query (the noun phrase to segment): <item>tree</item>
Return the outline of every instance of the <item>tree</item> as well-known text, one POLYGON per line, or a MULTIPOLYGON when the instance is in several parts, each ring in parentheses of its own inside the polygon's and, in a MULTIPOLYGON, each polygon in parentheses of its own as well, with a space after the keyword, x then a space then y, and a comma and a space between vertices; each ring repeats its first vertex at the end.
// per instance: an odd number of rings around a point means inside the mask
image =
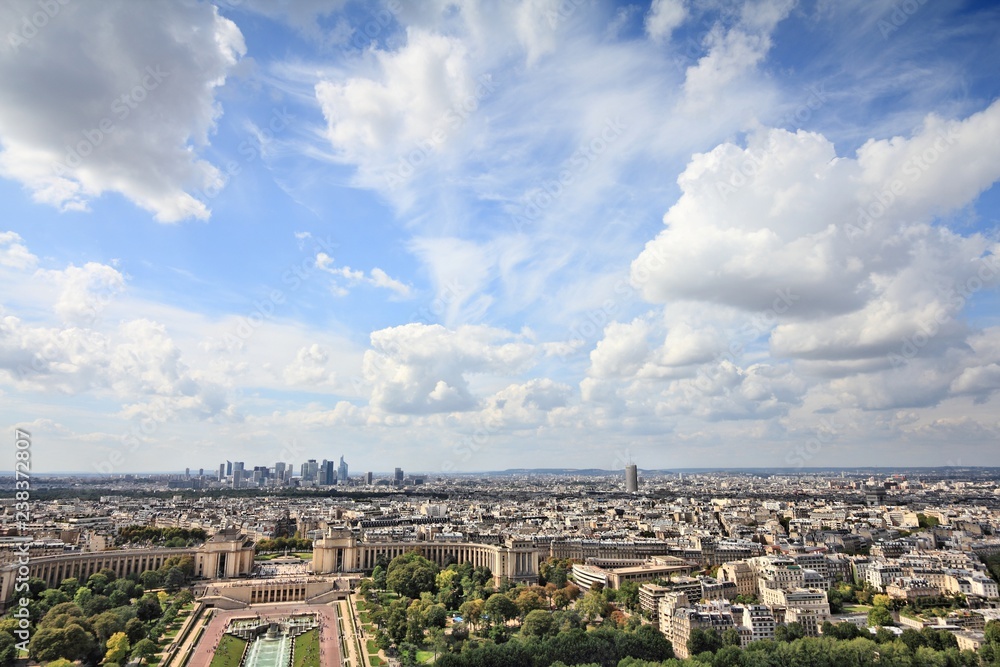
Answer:
POLYGON ((149 658, 156 654, 157 650, 156 644, 147 638, 139 641, 132 650, 131 655, 132 659, 138 659, 140 663, 144 662, 149 658))
POLYGON ((70 660, 84 660, 96 647, 96 642, 93 635, 88 632, 79 624, 74 622, 62 627, 49 626, 40 628, 32 638, 29 644, 29 653, 30 657, 41 662, 47 662, 62 658, 66 658, 70 660))
POLYGON ((444 628, 447 623, 447 611, 444 605, 440 604, 437 604, 426 607, 423 613, 423 622, 425 627, 430 628, 444 628))
POLYGON ((731 646, 740 647, 741 643, 740 632, 735 628, 727 628, 722 634, 722 641, 724 646, 731 646))
POLYGON ((142 598, 137 604, 136 615, 139 620, 146 622, 159 618, 162 614, 162 609, 159 600, 154 596, 149 595, 142 598))
POLYGON ((552 614, 545 610, 537 609, 527 613, 521 628, 521 633, 526 636, 531 637, 543 637, 549 634, 553 626, 553 621, 552 614))
POLYGON ((79 587, 74 596, 74 603, 83 610, 90 601, 94 594, 89 588, 83 587, 79 587))
POLYGON ((380 565, 376 565, 373 570, 372 575, 372 579, 375 587, 381 590, 387 589, 386 574, 385 568, 380 565))
POLYGON ((536 591, 529 588, 525 588, 520 591, 514 601, 521 615, 526 616, 530 611, 544 609, 548 606, 544 597, 536 591))
POLYGON ((705 652, 714 652, 722 648, 723 644, 722 640, 717 631, 713 629, 705 630, 697 628, 690 632, 686 647, 690 655, 695 656, 705 652))
POLYGON ((59 589, 63 591, 68 597, 73 597, 80 586, 79 580, 75 577, 70 577, 63 580, 60 584, 59 589))
POLYGON ((59 604, 71 601, 71 598, 67 593, 60 588, 53 589, 49 589, 42 592, 39 597, 40 603, 43 610, 46 611, 59 604))
MULTIPOLYGON (((91 623, 98 641, 101 645, 105 645, 113 635, 124 631, 125 627, 125 623, 119 615, 111 611, 106 611, 91 618, 91 623)), ((119 662, 117 659, 112 662, 119 662)))
POLYGON ((465 622, 474 628, 479 624, 483 613, 484 601, 480 599, 470 600, 462 604, 459 608, 459 612, 465 622))
POLYGON ((874 606, 868 613, 868 625, 872 627, 892 626, 894 623, 892 615, 888 608, 883 606, 874 606))
POLYGON ((123 632, 117 632, 110 637, 106 643, 107 651, 104 658, 106 663, 111 662, 120 663, 128 657, 131 647, 127 635, 123 632))
POLYGON ((387 587, 403 596, 413 598, 419 598, 422 592, 435 592, 436 580, 439 569, 437 565, 415 552, 408 552, 393 559, 390 563, 387 572, 386 579, 387 587))
POLYGON ((126 622, 124 630, 129 640, 130 644, 134 645, 146 636, 146 630, 142 621, 138 618, 132 618, 126 622))
POLYGON ((638 608, 639 602, 639 583, 632 581, 623 582, 618 590, 616 601, 630 611, 634 611, 638 608))
POLYGON ((510 620, 518 617, 519 611, 516 605, 506 596, 500 593, 495 593, 484 603, 483 612, 488 618, 491 626, 503 625, 510 620))
POLYGON ((99 572, 89 576, 87 583, 87 587, 96 595, 104 594, 107 587, 111 580, 106 575, 99 572))
POLYGON ((447 640, 442 628, 434 627, 429 629, 428 636, 429 643, 433 650, 435 661, 439 655, 441 655, 447 651, 447 640))
POLYGON ((11 664, 17 655, 16 644, 16 640, 13 635, 6 631, 0 631, 0 665, 5 667, 11 664))
POLYGON ((606 616, 610 611, 610 605, 606 597, 602 591, 590 589, 577 603, 577 607, 588 621, 592 621, 597 618, 606 616))
POLYGON ((163 583, 163 578, 158 571, 152 570, 147 570, 140 575, 140 580, 143 586, 147 590, 156 589, 162 587, 163 583))
POLYGON ((178 590, 185 584, 186 578, 183 570, 179 567, 173 567, 168 570, 164 579, 164 586, 168 591, 173 592, 178 590))

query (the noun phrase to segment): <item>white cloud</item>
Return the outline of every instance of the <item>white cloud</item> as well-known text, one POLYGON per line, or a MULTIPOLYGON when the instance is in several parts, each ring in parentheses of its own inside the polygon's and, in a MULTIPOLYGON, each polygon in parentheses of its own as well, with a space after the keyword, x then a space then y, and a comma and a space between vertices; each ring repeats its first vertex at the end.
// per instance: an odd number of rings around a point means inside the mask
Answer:
POLYGON ((327 122, 327 136, 342 161, 359 166, 359 179, 366 185, 392 189, 394 180, 405 180, 417 165, 411 163, 432 158, 429 153, 441 150, 463 120, 456 112, 468 98, 475 99, 476 83, 468 63, 468 53, 461 40, 410 27, 407 33, 406 45, 394 52, 376 50, 372 52, 374 73, 351 78, 344 82, 322 81, 316 85, 316 95, 327 122), (407 161, 406 155, 411 149, 420 153, 419 158, 407 161))
POLYGON ((348 266, 338 267, 334 266, 334 259, 325 253, 319 252, 316 257, 315 263, 316 267, 341 279, 341 283, 335 283, 331 289, 336 296, 346 296, 349 292, 348 288, 361 284, 365 284, 392 291, 398 298, 408 298, 411 294, 411 286, 392 278, 381 268, 374 267, 367 277, 363 271, 355 270, 348 266))
POLYGON ((29 269, 34 267, 37 263, 37 257, 31 253, 23 243, 21 238, 17 233, 10 231, 5 232, 0 232, 0 266, 3 266, 15 269, 29 269))
POLYGON ((650 9, 645 18, 645 29, 648 36, 653 39, 665 41, 669 39, 673 31, 681 25, 687 19, 688 13, 685 0, 653 0, 650 9))
MULTIPOLYGON (((215 102, 215 91, 246 49, 236 24, 220 16, 212 5, 157 2, 140 6, 111 2, 87 7, 76 3, 60 4, 60 11, 30 38, 13 46, 6 38, 0 50, 0 76, 6 83, 0 96, 0 175, 23 182, 36 200, 64 209, 85 209, 89 201, 105 192, 119 192, 163 222, 174 222, 190 217, 206 219, 210 211, 193 193, 219 181, 219 170, 197 156, 196 150, 206 144, 222 108, 215 102)), ((36 2, 17 0, 4 6, 2 24, 13 25, 39 9, 36 2)))
MULTIPOLYGON (((745 150, 726 143, 708 153, 696 155, 678 180, 683 194, 663 219, 666 226, 632 264, 632 281, 649 301, 664 302, 680 299, 730 306, 761 315, 775 329, 771 347, 777 355, 830 360, 885 355, 905 337, 934 322, 938 343, 963 331, 957 316, 967 300, 949 297, 948 287, 962 288, 990 263, 997 246, 979 235, 963 236, 929 224, 934 215, 965 204, 1000 176, 1000 163, 983 158, 984 144, 1000 139, 1000 103, 956 125, 961 140, 948 150, 948 160, 968 164, 957 177, 933 167, 904 179, 902 165, 928 143, 928 134, 936 138, 942 123, 932 118, 912 139, 895 138, 891 143, 869 142, 860 148, 856 159, 837 157, 831 144, 820 135, 773 130, 752 135, 745 150), (899 180, 888 208, 873 207, 871 182, 885 187, 899 180), (859 228, 859 210, 875 213, 872 224, 859 228), (928 197, 926 190, 949 191, 943 197, 928 197), (965 193, 965 200, 954 197, 954 190, 965 193)), ((987 286, 1000 278, 992 271, 987 286)))
POLYGON ((744 75, 754 70, 764 59, 771 47, 771 34, 779 22, 783 20, 795 6, 795 0, 759 0, 743 4, 739 19, 734 26, 727 28, 720 23, 715 25, 703 39, 708 53, 687 69, 684 87, 686 109, 693 111, 703 110, 720 102, 721 96, 731 97, 734 87, 744 75))
POLYGON ((61 270, 40 270, 36 275, 54 284, 58 291, 58 298, 54 305, 55 312, 63 321, 80 324, 90 324, 94 322, 115 297, 125 289, 125 277, 114 267, 94 262, 89 262, 81 267, 71 265, 61 270))
POLYGON ((327 367, 330 357, 329 352, 323 347, 318 344, 314 344, 308 347, 303 347, 298 350, 294 360, 284 368, 283 375, 286 382, 290 385, 311 385, 326 382, 333 380, 332 373, 327 367))
POLYGON ((411 324, 376 331, 371 334, 371 349, 364 355, 364 373, 366 381, 372 384, 371 405, 389 413, 415 414, 471 410, 479 401, 471 390, 468 375, 479 374, 506 376, 516 374, 528 368, 535 354, 534 346, 513 333, 489 327, 466 325, 451 331, 439 325, 411 324))

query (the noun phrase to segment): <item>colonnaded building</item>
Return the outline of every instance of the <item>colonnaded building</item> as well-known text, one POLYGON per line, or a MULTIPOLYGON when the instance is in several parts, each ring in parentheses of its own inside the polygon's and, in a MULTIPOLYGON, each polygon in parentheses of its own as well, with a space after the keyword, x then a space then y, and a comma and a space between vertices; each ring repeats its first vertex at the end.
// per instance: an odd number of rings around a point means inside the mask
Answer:
POLYGON ((107 569, 122 577, 160 568, 169 558, 191 556, 194 562, 194 576, 208 579, 228 579, 248 576, 253 571, 254 543, 237 529, 225 529, 216 533, 198 548, 119 549, 32 557, 25 566, 15 562, 0 568, 0 607, 6 608, 13 599, 20 597, 15 588, 19 578, 23 581, 26 567, 28 576, 42 579, 49 588, 57 587, 63 580, 73 577, 83 581, 99 571, 107 569))
MULTIPOLYGON (((450 540, 382 540, 377 537, 367 540, 347 528, 328 528, 321 538, 314 540, 311 576, 332 581, 331 575, 341 577, 341 583, 324 590, 331 591, 344 585, 344 576, 371 572, 381 558, 386 561, 412 550, 443 567, 453 563, 488 567, 498 585, 504 578, 514 583, 538 583, 540 561, 550 556, 583 560, 596 558, 626 566, 654 556, 672 556, 696 563, 711 564, 760 555, 761 545, 746 542, 723 544, 714 543, 681 545, 668 541, 545 540, 508 537, 500 543, 485 543, 450 540)), ((247 592, 236 596, 244 603, 312 598, 324 594, 307 586, 287 590, 287 585, 271 591, 276 581, 258 577, 237 586, 238 580, 250 577, 254 567, 255 544, 237 529, 229 528, 218 532, 197 548, 118 549, 31 557, 27 564, 10 563, 0 568, 0 608, 6 608, 18 595, 15 585, 26 577, 39 577, 50 587, 56 587, 66 578, 74 577, 83 580, 105 568, 120 576, 158 569, 170 557, 189 556, 193 559, 195 578, 212 583, 220 596, 229 598, 236 589, 247 592), (258 588, 271 592, 253 592, 258 588)))

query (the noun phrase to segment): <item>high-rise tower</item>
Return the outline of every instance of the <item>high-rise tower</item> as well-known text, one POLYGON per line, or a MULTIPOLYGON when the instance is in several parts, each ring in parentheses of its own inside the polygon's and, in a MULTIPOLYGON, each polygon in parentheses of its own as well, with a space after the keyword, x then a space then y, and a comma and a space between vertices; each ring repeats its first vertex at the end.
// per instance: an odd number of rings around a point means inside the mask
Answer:
POLYGON ((634 464, 628 464, 625 469, 626 492, 631 493, 638 493, 638 481, 637 466, 634 464))

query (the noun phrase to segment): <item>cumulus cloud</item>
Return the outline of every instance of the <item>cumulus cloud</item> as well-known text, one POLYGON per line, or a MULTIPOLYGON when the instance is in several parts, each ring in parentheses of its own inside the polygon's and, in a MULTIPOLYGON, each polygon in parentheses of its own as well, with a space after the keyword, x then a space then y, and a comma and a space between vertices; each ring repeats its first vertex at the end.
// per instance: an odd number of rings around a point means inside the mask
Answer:
POLYGON ((490 430, 511 429, 533 429, 559 421, 558 413, 568 405, 573 393, 570 386, 545 378, 536 378, 525 383, 509 385, 484 401, 482 409, 475 417, 476 421, 490 430))
POLYGON ((330 357, 329 352, 323 347, 318 344, 314 344, 308 347, 303 347, 298 350, 294 360, 284 368, 283 377, 288 385, 311 385, 333 380, 333 374, 327 367, 330 357))
POLYGON ((33 267, 37 264, 37 257, 31 253, 28 249, 22 242, 22 238, 17 233, 10 231, 5 232, 0 232, 0 266, 3 266, 15 269, 29 269, 33 267))
MULTIPOLYGON (((407 32, 406 45, 397 51, 373 51, 375 73, 341 82, 323 80, 316 85, 315 92, 327 122, 326 134, 341 160, 359 166, 359 176, 366 184, 391 188, 393 179, 406 179, 415 165, 405 163, 404 154, 419 145, 429 146, 435 151, 442 147, 463 119, 456 111, 468 98, 475 99, 476 82, 468 63, 468 53, 462 40, 411 27, 407 32)), ((429 156, 421 154, 421 161, 429 156)))
POLYGON ((186 413, 203 419, 231 412, 225 388, 189 367, 183 360, 181 351, 162 324, 143 319, 124 322, 113 332, 107 334, 80 327, 59 328, 27 325, 18 318, 0 311, 0 371, 5 371, 6 379, 20 390, 53 392, 72 395, 94 392, 99 396, 112 397, 122 402, 122 417, 147 416, 156 412, 163 421, 186 413))
MULTIPOLYGON (((107 2, 91 6, 74 3, 60 4, 58 13, 28 38, 6 39, 0 49, 0 76, 5 82, 0 97, 0 175, 22 182, 36 200, 64 209, 85 210, 89 201, 105 192, 119 192, 162 222, 174 222, 187 218, 208 218, 209 210, 196 196, 197 191, 220 183, 220 171, 197 156, 196 149, 205 145, 221 111, 214 94, 246 49, 239 29, 209 4, 107 2)), ((39 10, 31 0, 15 0, 0 9, 0 23, 22 38, 21 19, 39 10)))
POLYGON ((725 143, 706 153, 696 154, 678 179, 682 194, 664 217, 665 228, 631 264, 631 282, 649 302, 665 304, 662 323, 648 317, 627 324, 611 322, 592 354, 588 378, 580 385, 585 399, 626 411, 645 410, 658 415, 695 415, 709 420, 781 416, 802 403, 807 393, 839 407, 878 410, 933 406, 958 395, 985 402, 1000 387, 999 352, 993 332, 973 333, 962 316, 979 292, 1000 286, 1000 244, 981 233, 962 234, 936 221, 968 203, 1000 177, 1000 163, 987 157, 985 146, 1000 140, 1000 102, 984 110, 958 122, 930 116, 912 136, 864 142, 853 158, 838 156, 831 142, 816 133, 761 130, 750 135, 745 148, 725 143))
POLYGON ((61 270, 41 270, 36 274, 43 279, 52 282, 58 290, 58 298, 54 305, 55 313, 65 322, 80 324, 92 324, 113 299, 125 289, 125 277, 114 267, 94 262, 89 262, 81 267, 71 265, 61 270))
POLYGON ((535 354, 534 346, 520 335, 491 327, 469 325, 450 330, 440 325, 412 324, 376 331, 371 334, 371 348, 364 356, 364 379, 372 384, 371 405, 389 413, 412 414, 463 411, 474 408, 479 400, 471 391, 468 375, 485 374, 502 376, 516 374, 528 368, 535 354))
POLYGON ((983 157, 984 143, 1000 140, 1000 103, 953 126, 950 135, 940 134, 947 125, 932 116, 911 140, 898 137, 889 142, 867 142, 854 159, 837 156, 831 143, 818 134, 772 130, 754 134, 743 149, 728 143, 694 157, 678 180, 683 195, 664 217, 665 228, 632 263, 632 281, 648 300, 661 303, 677 299, 718 304, 769 315, 773 327, 772 350, 780 356, 833 360, 885 355, 905 337, 933 325, 938 343, 963 333, 957 316, 969 297, 966 287, 996 285, 1000 272, 993 269, 998 245, 977 234, 966 236, 930 224, 936 215, 965 204, 1000 176, 1000 163, 983 157), (933 151, 946 151, 947 163, 964 162, 959 183, 939 164, 946 153, 936 156, 933 151), (927 196, 927 190, 950 191, 942 197, 927 196), (958 137, 947 148, 943 136, 958 137), (873 182, 887 191, 873 192, 873 182), (927 160, 917 169, 917 156, 927 160))

